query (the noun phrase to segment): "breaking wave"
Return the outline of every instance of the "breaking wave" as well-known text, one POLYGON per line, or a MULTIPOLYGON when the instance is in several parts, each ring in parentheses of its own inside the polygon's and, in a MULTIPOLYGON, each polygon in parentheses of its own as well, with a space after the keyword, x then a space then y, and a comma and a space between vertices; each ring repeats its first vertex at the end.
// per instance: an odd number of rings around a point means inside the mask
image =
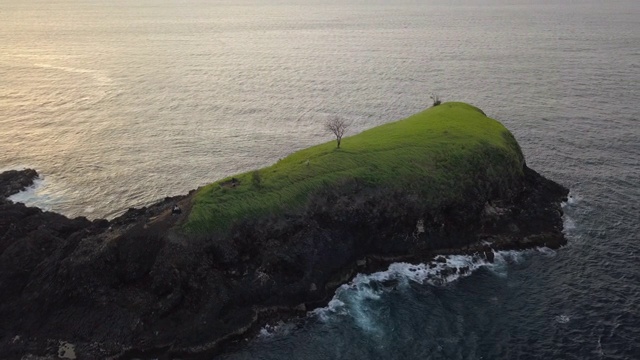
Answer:
POLYGON ((33 180, 33 184, 22 191, 8 197, 7 199, 15 203, 22 203, 28 206, 34 206, 46 211, 51 211, 52 209, 59 201, 58 197, 50 193, 46 189, 46 185, 47 179, 40 177, 33 180))
POLYGON ((459 279, 470 275, 480 268, 487 268, 499 276, 505 276, 509 264, 520 263, 525 253, 532 251, 539 251, 546 255, 554 250, 544 248, 522 252, 514 251, 500 251, 494 252, 494 261, 490 262, 481 256, 460 255, 440 256, 430 262, 415 264, 401 262, 391 264, 387 270, 370 274, 359 274, 351 281, 339 287, 333 298, 326 307, 316 309, 310 312, 310 315, 325 323, 335 316, 350 316, 361 329, 370 332, 379 332, 383 330, 376 327, 376 323, 369 315, 374 312, 377 301, 386 293, 405 289, 413 284, 442 287, 459 279))

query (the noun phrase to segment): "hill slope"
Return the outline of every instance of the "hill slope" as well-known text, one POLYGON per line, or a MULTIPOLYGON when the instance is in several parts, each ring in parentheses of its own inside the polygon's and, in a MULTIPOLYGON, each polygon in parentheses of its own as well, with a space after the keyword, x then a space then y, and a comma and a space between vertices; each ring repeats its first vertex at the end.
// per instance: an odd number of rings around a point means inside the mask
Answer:
POLYGON ((445 203, 464 200, 463 196, 479 177, 496 186, 496 190, 509 188, 509 183, 522 177, 524 158, 517 143, 509 131, 497 121, 487 117, 482 111, 468 104, 451 102, 431 108, 408 118, 374 128, 344 139, 340 150, 332 141, 296 152, 266 168, 234 176, 211 184, 199 190, 194 199, 193 207, 184 228, 189 232, 226 232, 237 221, 296 211, 306 206, 311 195, 354 181, 366 187, 382 187, 389 190, 411 190, 435 208, 445 203))

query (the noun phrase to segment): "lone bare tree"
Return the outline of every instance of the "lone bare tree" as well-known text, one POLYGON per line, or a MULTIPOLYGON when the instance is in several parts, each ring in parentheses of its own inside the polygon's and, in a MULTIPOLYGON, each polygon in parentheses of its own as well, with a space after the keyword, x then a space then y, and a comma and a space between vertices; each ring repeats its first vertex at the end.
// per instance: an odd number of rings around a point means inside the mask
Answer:
POLYGON ((333 116, 328 119, 325 123, 325 129, 329 132, 333 133, 335 135, 337 143, 337 148, 340 148, 341 140, 343 136, 350 124, 345 120, 337 116, 333 116))
POLYGON ((433 106, 437 106, 441 104, 441 100, 438 94, 433 94, 429 97, 431 98, 433 102, 433 106))

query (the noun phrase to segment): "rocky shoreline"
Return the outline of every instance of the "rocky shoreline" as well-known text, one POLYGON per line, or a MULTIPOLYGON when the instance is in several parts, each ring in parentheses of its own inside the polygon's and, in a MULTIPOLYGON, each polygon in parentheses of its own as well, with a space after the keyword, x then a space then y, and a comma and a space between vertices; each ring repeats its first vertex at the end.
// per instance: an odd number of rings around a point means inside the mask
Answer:
POLYGON ((543 246, 556 249, 564 244, 561 201, 566 201, 568 190, 524 166, 524 179, 508 186, 484 183, 478 179, 466 198, 434 209, 424 204, 412 193, 368 188, 354 182, 330 191, 313 195, 304 211, 276 217, 240 222, 226 235, 215 234, 195 236, 182 233, 179 226, 188 214, 193 194, 168 198, 149 207, 133 209, 110 221, 67 217, 5 200, 8 196, 31 185, 37 174, 33 169, 0 173, 0 358, 117 358, 209 358, 218 353, 240 345, 267 323, 302 315, 310 310, 327 304, 338 286, 350 280, 356 273, 383 270, 393 261, 425 262, 446 254, 469 254, 492 261, 495 250, 518 250, 543 246), (175 216, 170 210, 177 203, 184 213, 175 216))

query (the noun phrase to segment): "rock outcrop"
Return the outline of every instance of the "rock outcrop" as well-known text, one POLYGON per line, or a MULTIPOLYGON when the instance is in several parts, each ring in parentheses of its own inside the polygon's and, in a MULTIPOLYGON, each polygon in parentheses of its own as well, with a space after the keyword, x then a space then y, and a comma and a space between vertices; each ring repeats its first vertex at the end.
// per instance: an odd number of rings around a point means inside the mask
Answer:
POLYGON ((20 358, 28 354, 52 359, 70 349, 81 358, 207 357, 234 344, 235 340, 246 337, 266 322, 302 314, 329 301, 337 287, 348 280, 357 272, 378 270, 395 261, 426 261, 443 254, 466 253, 493 259, 493 250, 529 248, 539 246, 556 248, 564 244, 561 202, 567 199, 568 190, 524 166, 524 178, 503 191, 484 191, 492 186, 478 181, 466 199, 433 209, 426 206, 410 191, 389 191, 364 187, 355 182, 313 196, 305 210, 294 214, 248 221, 236 225, 229 236, 188 236, 179 231, 179 225, 188 212, 192 195, 170 198, 150 207, 130 210, 114 220, 69 219, 64 216, 4 200, 6 196, 29 185, 34 173, 0 175, 0 230, 0 358, 20 358), (171 214, 171 207, 179 203, 184 214, 171 214))
POLYGON ((21 191, 34 184, 34 180, 39 177, 38 173, 32 169, 25 169, 23 170, 11 170, 1 173, 0 174, 0 200, 4 200, 9 197, 21 191))

